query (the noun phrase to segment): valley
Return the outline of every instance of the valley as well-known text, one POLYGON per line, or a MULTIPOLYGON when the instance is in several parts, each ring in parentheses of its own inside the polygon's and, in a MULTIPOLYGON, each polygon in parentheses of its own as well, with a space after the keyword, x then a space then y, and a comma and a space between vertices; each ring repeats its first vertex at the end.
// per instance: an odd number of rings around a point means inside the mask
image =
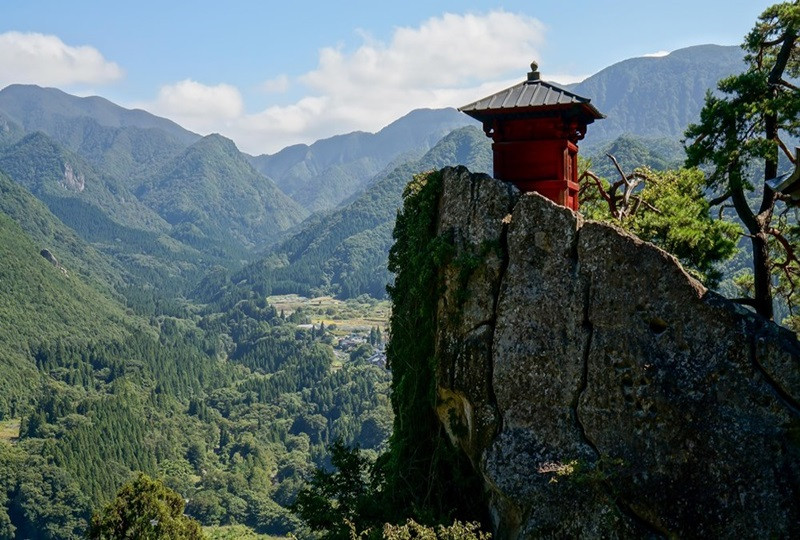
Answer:
MULTIPOLYGON (((0 538, 83 538, 95 513, 139 470, 157 479, 186 500, 186 514, 199 521, 210 538, 311 538, 313 534, 291 508, 317 470, 331 470, 330 445, 338 441, 373 460, 385 453, 394 420, 386 353, 392 309, 386 290, 395 277, 387 265, 398 213, 412 178, 427 171, 462 165, 474 173, 492 174, 492 143, 472 119, 454 109, 415 109, 375 133, 353 132, 255 157, 239 150, 233 141, 216 133, 203 136, 142 110, 126 109, 99 97, 77 97, 53 88, 14 84, 0 90, 0 538)), ((706 90, 741 67, 743 56, 737 47, 699 46, 676 51, 664 58, 637 58, 616 64, 572 86, 609 116, 581 144, 582 156, 601 177, 614 178, 618 171, 605 155, 614 154, 627 172, 645 165, 657 171, 681 167, 685 157, 679 138, 699 113, 706 90)), ((729 284, 742 265, 724 268, 729 284)))

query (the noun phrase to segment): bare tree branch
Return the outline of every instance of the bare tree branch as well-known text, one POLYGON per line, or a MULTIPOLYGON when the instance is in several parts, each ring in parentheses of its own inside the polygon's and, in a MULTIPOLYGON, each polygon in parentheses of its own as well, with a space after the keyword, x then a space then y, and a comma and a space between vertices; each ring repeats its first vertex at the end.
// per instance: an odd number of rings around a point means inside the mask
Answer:
POLYGON ((578 180, 579 184, 584 178, 588 178, 594 181, 600 195, 606 202, 609 206, 611 214, 616 218, 618 217, 616 213, 616 203, 612 196, 606 191, 602 183, 601 179, 589 170, 588 169, 582 173, 582 175, 578 180))
POLYGON ((778 136, 777 141, 780 148, 784 153, 790 161, 792 164, 796 164, 796 158, 786 146, 782 139, 781 140, 778 136))
POLYGON ((612 161, 616 168, 619 173, 620 176, 625 182, 627 185, 627 178, 617 160, 614 156, 609 153, 606 153, 606 156, 612 161))

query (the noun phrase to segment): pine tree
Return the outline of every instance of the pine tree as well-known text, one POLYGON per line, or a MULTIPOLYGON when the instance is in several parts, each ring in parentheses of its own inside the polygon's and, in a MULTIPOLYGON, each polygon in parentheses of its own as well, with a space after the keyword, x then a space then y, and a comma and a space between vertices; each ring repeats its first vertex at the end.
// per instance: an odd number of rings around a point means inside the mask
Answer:
POLYGON ((795 283, 800 287, 800 264, 787 227, 782 228, 777 206, 780 196, 765 182, 777 176, 779 155, 782 151, 791 162, 795 160, 781 139, 782 132, 795 137, 800 136, 800 92, 794 82, 800 74, 800 49, 797 42, 800 29, 800 1, 776 4, 764 11, 744 41, 748 71, 722 80, 718 86, 722 96, 707 93, 699 124, 691 125, 686 132, 688 165, 710 164, 713 168, 706 185, 718 194, 712 204, 731 203, 749 234, 753 253, 753 297, 739 300, 753 306, 756 312, 769 319, 773 318, 773 283, 776 276, 791 283, 787 297, 792 308, 795 283), (763 161, 763 176, 757 179, 749 177, 751 165, 763 161))

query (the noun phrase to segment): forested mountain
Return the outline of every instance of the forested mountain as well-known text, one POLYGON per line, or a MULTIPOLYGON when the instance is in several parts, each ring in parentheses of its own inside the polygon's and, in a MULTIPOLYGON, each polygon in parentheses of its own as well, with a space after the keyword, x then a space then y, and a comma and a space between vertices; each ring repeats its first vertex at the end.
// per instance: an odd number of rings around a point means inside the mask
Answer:
POLYGON ((0 418, 13 417, 29 408, 40 382, 30 357, 31 349, 42 343, 59 341, 65 343, 84 343, 99 336, 118 338, 131 333, 132 326, 126 322, 123 307, 88 283, 81 274, 86 264, 97 260, 96 256, 53 219, 46 210, 17 195, 16 189, 5 176, 0 175, 0 194, 3 198, 0 215, 0 325, 0 418), (43 242, 50 233, 60 247, 72 248, 72 251, 63 251, 43 242), (28 236, 12 217, 23 218, 33 234, 28 236), (77 258, 87 254, 87 261, 78 262, 77 258), (66 239, 57 237, 66 232, 66 239))
POLYGON ((157 286, 161 294, 175 295, 189 279, 196 279, 205 268, 218 264, 234 266, 247 257, 247 251, 255 246, 264 246, 307 214, 269 180, 255 171, 231 142, 218 136, 200 138, 171 122, 140 111, 129 111, 100 98, 76 98, 58 90, 16 85, 0 91, 0 169, 40 198, 60 219, 98 249, 114 258, 136 281, 157 286))
POLYGON ((42 249, 48 249, 68 271, 80 274, 84 279, 109 291, 123 287, 130 278, 126 270, 112 259, 104 256, 51 213, 49 209, 26 189, 13 181, 0 171, 0 212, 11 219, 22 229, 29 239, 42 249))
POLYGON ((116 179, 99 173, 82 157, 64 148, 42 132, 37 131, 25 136, 16 142, 4 148, 0 147, 0 169, 24 186, 41 199, 46 200, 51 209, 67 222, 77 223, 79 216, 69 216, 68 203, 62 203, 59 199, 75 199, 92 206, 121 225, 159 233, 168 230, 168 224, 154 212, 145 206, 116 179))
POLYGON ((403 191, 410 178, 416 173, 451 165, 463 164, 475 172, 491 171, 491 156, 490 141, 479 128, 469 126, 456 130, 445 137, 420 159, 406 163, 377 179, 351 203, 331 213, 310 218, 299 232, 277 246, 268 257, 249 266, 234 275, 232 284, 246 280, 245 287, 252 288, 262 294, 276 292, 299 292, 308 293, 312 290, 350 297, 365 293, 382 298, 390 276, 385 264, 389 248, 393 242, 391 234, 403 191))
MULTIPOLYGON (((65 224, 98 251, 111 257, 116 267, 124 270, 127 277, 119 286, 131 290, 144 284, 164 287, 170 282, 171 292, 162 294, 174 294, 176 286, 182 281, 191 278, 204 267, 203 253, 169 236, 172 228, 164 219, 141 202, 115 179, 99 173, 80 156, 62 147, 42 132, 34 132, 5 147, 0 146, 0 171, 35 195, 65 224)), ((221 260, 207 256, 210 264, 221 260)))
POLYGON ((60 132, 61 136, 56 138, 59 142, 76 139, 75 131, 83 127, 79 125, 72 131, 68 127, 71 122, 80 118, 92 118, 99 126, 114 127, 133 127, 141 129, 156 129, 164 132, 183 145, 187 146, 201 137, 185 129, 171 121, 137 109, 125 109, 99 96, 83 97, 76 97, 54 88, 44 88, 34 85, 12 84, 0 90, 0 111, 19 124, 27 131, 42 131, 50 134, 60 132))
POLYGON ((145 204, 156 210, 173 228, 174 237, 205 252, 235 255, 254 246, 264 246, 281 232, 298 223, 307 215, 306 211, 281 192, 272 181, 255 171, 231 140, 215 134, 201 139, 151 174, 150 178, 137 190, 137 194, 145 204))
POLYGON ((283 191, 311 212, 330 209, 364 188, 371 179, 393 161, 415 160, 432 147, 445 135, 454 129, 475 123, 472 119, 453 109, 419 109, 409 113, 375 133, 356 132, 320 140, 310 145, 296 145, 288 147, 275 154, 254 157, 250 160, 258 170, 267 176, 273 178, 283 191))
POLYGON ((623 134, 628 134, 640 137, 681 139, 687 126, 697 120, 707 90, 715 90, 717 82, 724 77, 742 71, 744 52, 737 46, 700 45, 677 50, 663 57, 644 57, 628 59, 608 67, 569 88, 578 94, 590 98, 592 103, 607 117, 590 125, 583 145, 596 146, 614 139, 623 134))
MULTIPOLYGON (((0 458, 0 538, 77 538, 84 533, 88 515, 137 469, 158 476, 189 500, 186 511, 206 524, 242 523, 260 532, 282 535, 301 526, 286 508, 315 466, 327 465, 326 445, 335 440, 377 450, 389 431, 388 373, 363 359, 363 351, 334 356, 330 331, 313 325, 303 310, 282 314, 263 298, 267 294, 288 292, 383 296, 391 276, 385 266, 403 190, 415 173, 454 164, 491 173, 491 140, 466 116, 451 109, 414 111, 375 134, 355 133, 288 148, 270 156, 248 157, 219 134, 202 137, 143 111, 129 111, 100 98, 78 98, 53 89, 15 85, 0 91, 0 458), (259 252, 267 256, 241 268, 259 252)), ((609 117, 590 126, 581 156, 590 156, 597 171, 612 177, 616 173, 603 153, 614 153, 626 169, 645 164, 657 168, 677 165, 677 139, 706 88, 737 59, 738 50, 710 47, 690 48, 659 59, 635 59, 609 68, 575 87, 609 117), (642 124, 641 102, 648 117, 642 124)))
POLYGON ((286 508, 309 471, 325 462, 325 446, 336 439, 374 449, 385 439, 390 423, 385 370, 364 361, 335 359, 327 331, 301 329, 296 324, 309 322, 301 310, 284 317, 261 298, 244 299, 219 310, 188 306, 179 318, 166 315, 157 308, 146 320, 125 309, 87 265, 103 265, 102 258, 59 221, 23 187, 0 174, 0 464, 0 538, 82 538, 90 512, 106 500, 137 470, 158 476, 190 501, 186 511, 206 524, 241 522, 264 533, 284 534, 300 525, 286 508))

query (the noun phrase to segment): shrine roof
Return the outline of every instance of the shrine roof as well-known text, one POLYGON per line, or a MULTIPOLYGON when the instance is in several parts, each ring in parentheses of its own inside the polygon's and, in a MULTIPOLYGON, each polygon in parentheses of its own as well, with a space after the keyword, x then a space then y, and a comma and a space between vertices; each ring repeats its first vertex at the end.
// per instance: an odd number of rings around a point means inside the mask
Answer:
POLYGON ((480 117, 484 113, 506 111, 511 113, 515 110, 576 105, 581 107, 593 119, 605 118, 594 106, 590 104, 590 99, 578 95, 553 83, 541 80, 537 64, 533 63, 527 79, 521 83, 459 108, 459 110, 471 116, 480 117))

